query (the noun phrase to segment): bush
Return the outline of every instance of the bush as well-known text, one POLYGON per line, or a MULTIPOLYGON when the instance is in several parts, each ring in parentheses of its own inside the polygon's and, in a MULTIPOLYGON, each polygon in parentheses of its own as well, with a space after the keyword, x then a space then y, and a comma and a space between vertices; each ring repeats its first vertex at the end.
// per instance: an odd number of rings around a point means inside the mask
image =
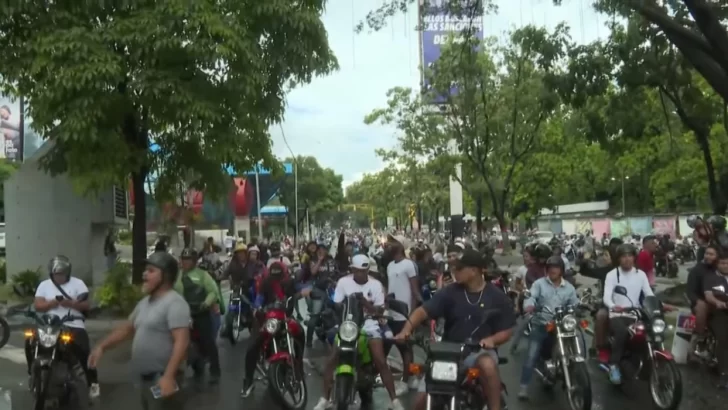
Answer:
POLYGON ((117 235, 118 242, 122 244, 127 244, 127 245, 132 243, 132 232, 128 230, 120 230, 117 235))
POLYGON ((132 312, 138 302, 143 296, 140 287, 136 286, 131 283, 132 267, 131 263, 117 262, 115 266, 107 273, 103 285, 95 291, 95 298, 98 302, 100 307, 110 309, 112 312, 123 315, 127 315, 132 312))
POLYGON ((22 271, 12 277, 12 284, 20 290, 22 295, 27 296, 33 296, 37 288, 41 281, 41 267, 35 270, 30 270, 30 269, 22 271))

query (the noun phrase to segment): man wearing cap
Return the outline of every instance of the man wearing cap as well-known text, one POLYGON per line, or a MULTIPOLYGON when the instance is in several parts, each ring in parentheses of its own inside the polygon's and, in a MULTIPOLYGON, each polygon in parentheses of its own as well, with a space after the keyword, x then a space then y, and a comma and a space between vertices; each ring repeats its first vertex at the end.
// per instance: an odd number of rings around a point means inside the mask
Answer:
MULTIPOLYGON (((498 370, 498 355, 496 349, 508 341, 513 333, 512 329, 515 324, 515 316, 510 298, 497 287, 488 283, 481 272, 487 266, 485 258, 476 250, 466 249, 455 263, 454 274, 456 283, 443 288, 421 307, 416 309, 396 339, 401 340, 408 338, 417 327, 426 320, 444 318, 445 323, 442 341, 456 343, 462 343, 469 339, 480 340, 481 350, 469 351, 463 362, 462 368, 478 367, 480 371, 480 381, 490 410, 501 410, 501 381, 498 370)), ((421 410, 426 407, 426 387, 423 381, 420 385, 415 408, 421 410)))
MULTIPOLYGON (((405 252, 411 245, 410 241, 402 235, 388 236, 388 251, 393 259, 387 266, 387 294, 393 294, 395 299, 405 303, 411 313, 416 304, 422 303, 417 271, 414 262, 405 258, 405 252)), ((412 379, 412 383, 407 383, 410 381, 408 369, 413 359, 412 352, 407 344, 396 344, 403 360, 403 380, 412 389, 417 388, 416 379, 412 379)), ((407 318, 396 312, 392 312, 392 318, 389 323, 390 328, 396 334, 402 331, 407 318)))
MULTIPOLYGON (((334 294, 334 303, 341 304, 351 295, 360 294, 365 314, 382 314, 385 306, 385 293, 381 282, 370 276, 369 257, 360 254, 353 257, 349 269, 352 273, 341 278, 337 282, 334 294)), ((391 402, 388 409, 397 410, 403 410, 403 406, 397 398, 392 374, 387 363, 383 339, 393 337, 391 330, 386 326, 381 325, 378 321, 370 318, 363 323, 362 330, 367 334, 369 350, 374 363, 380 373, 382 381, 390 396, 391 402)), ((330 397, 334 373, 338 359, 338 350, 334 350, 333 354, 328 361, 324 375, 324 394, 313 410, 324 410, 331 407, 330 397)), ((371 397, 362 397, 361 408, 371 407, 371 397)))

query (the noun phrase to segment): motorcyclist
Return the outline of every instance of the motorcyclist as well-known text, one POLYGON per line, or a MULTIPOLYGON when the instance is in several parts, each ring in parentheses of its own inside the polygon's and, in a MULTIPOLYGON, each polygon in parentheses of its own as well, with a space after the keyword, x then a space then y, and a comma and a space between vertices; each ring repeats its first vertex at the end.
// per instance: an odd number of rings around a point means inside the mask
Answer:
MULTIPOLYGON (((184 248, 180 256, 181 272, 174 287, 176 291, 182 295, 190 306, 193 326, 200 334, 200 349, 203 355, 210 361, 210 384, 218 384, 221 374, 212 309, 214 305, 220 303, 217 284, 209 273, 197 267, 198 254, 194 249, 184 248)), ((195 375, 198 379, 203 376, 202 369, 195 368, 195 375)))
MULTIPOLYGON (((349 269, 352 273, 343 277, 337 281, 334 297, 334 302, 338 304, 343 303, 349 296, 357 293, 361 294, 364 308, 369 314, 382 314, 385 306, 385 296, 383 284, 369 275, 369 259, 364 255, 357 255, 352 258, 352 263, 349 269)), ((387 328, 374 319, 367 319, 362 327, 368 338, 368 345, 374 364, 379 372, 382 381, 390 396, 391 402, 389 408, 395 410, 403 410, 403 406, 397 398, 392 374, 387 363, 383 339, 386 338, 387 328)), ((324 373, 324 382, 323 395, 313 410, 323 410, 331 406, 330 398, 334 373, 338 359, 338 351, 334 350, 327 363, 324 373)), ((361 403, 362 409, 372 403, 361 403)))
MULTIPOLYGON (((259 284, 260 286, 256 294, 256 299, 254 303, 254 308, 258 311, 263 307, 276 302, 284 302, 290 297, 295 298, 297 292, 294 280, 289 276, 287 267, 279 262, 272 264, 268 272, 259 284)), ((260 334, 249 347, 246 353, 245 366, 245 376, 241 393, 241 397, 247 397, 254 391, 254 374, 263 345, 264 339, 260 334)), ((304 352, 304 343, 303 336, 299 334, 294 337, 298 338, 295 340, 296 358, 302 361, 304 352)), ((306 296, 310 293, 310 289, 305 289, 300 291, 300 296, 306 296)))
MULTIPOLYGON (((547 276, 535 281, 530 290, 531 296, 524 301, 525 312, 532 313, 540 308, 548 308, 547 312, 555 312, 557 307, 574 306, 580 304, 575 288, 567 281, 563 277, 565 271, 563 261, 560 256, 553 256, 546 261, 547 276)), ((549 354, 552 350, 544 346, 544 342, 549 340, 545 325, 550 317, 545 314, 538 314, 532 318, 533 328, 529 335, 528 354, 524 363, 520 382, 519 399, 528 399, 528 387, 531 381, 534 367, 542 351, 549 354)))
POLYGON ((248 246, 248 270, 251 275, 254 279, 260 275, 264 276, 267 270, 266 265, 261 259, 261 249, 257 245, 248 246))
POLYGON ((308 263, 311 260, 315 258, 316 253, 318 246, 316 242, 314 241, 310 241, 306 246, 300 257, 301 264, 304 265, 308 263))
MULTIPOLYGON (((532 263, 527 266, 524 278, 525 286, 524 290, 530 289, 533 283, 537 280, 545 276, 546 270, 546 261, 551 257, 553 252, 549 246, 538 242, 527 250, 532 259, 532 263)), ((515 331, 515 335, 510 348, 511 354, 515 353, 519 346, 521 338, 528 323, 526 320, 520 322, 515 331)), ((518 305, 523 305, 523 291, 519 296, 518 305)))
MULTIPOLYGON (((496 349, 509 340, 513 333, 512 329, 515 324, 515 315, 509 298, 499 289, 485 280, 482 271, 486 266, 485 258, 477 251, 468 248, 457 261, 454 269, 456 284, 443 288, 422 306, 414 310, 397 339, 404 340, 425 320, 444 318, 445 322, 442 340, 447 342, 462 343, 471 337, 475 340, 480 340, 481 350, 469 353, 464 359, 462 368, 478 367, 480 371, 480 381, 490 410, 501 410, 501 380, 498 370, 498 355, 496 349), (498 313, 484 318, 484 312, 497 309, 498 313), (481 326, 483 319, 488 320, 481 326)), ((420 385, 415 407, 418 410, 423 410, 426 406, 426 386, 423 379, 420 385)))
MULTIPOLYGON (((35 311, 63 317, 68 315, 75 316, 81 316, 90 309, 89 291, 84 281, 71 275, 72 271, 72 264, 66 256, 59 255, 52 258, 48 264, 49 278, 40 283, 35 292, 34 307, 35 311)), ((86 374, 90 398, 97 398, 100 394, 97 371, 88 367, 88 358, 90 354, 90 342, 88 334, 85 329, 84 320, 75 320, 65 323, 72 336, 73 343, 72 348, 86 374)), ((26 340, 25 351, 29 375, 34 358, 34 351, 26 340)))
POLYGON ((637 253, 636 248, 629 243, 618 246, 617 255, 620 265, 606 275, 603 302, 608 313, 608 321, 604 322, 604 315, 597 315, 597 327, 596 325, 600 361, 608 356, 609 372, 609 378, 612 383, 617 384, 621 383, 621 375, 618 364, 622 357, 624 348, 629 336, 629 326, 634 322, 633 318, 624 316, 623 311, 627 308, 633 307, 641 301, 641 296, 654 296, 646 275, 643 271, 635 268, 635 260, 637 253), (627 296, 616 294, 613 289, 618 285, 626 288, 627 296), (606 338, 607 330, 613 335, 613 342, 611 346, 607 346, 606 338), (611 347, 611 354, 606 352, 607 347, 611 347))
POLYGON ((690 302, 691 310, 695 316, 695 328, 691 340, 691 346, 689 353, 698 357, 705 357, 706 353, 703 349, 703 345, 707 323, 712 307, 706 300, 704 292, 706 282, 706 278, 716 275, 719 251, 718 247, 714 245, 708 245, 704 252, 704 258, 688 271, 686 295, 690 302))
MULTIPOLYGON (((322 291, 326 291, 331 281, 337 280, 338 276, 338 270, 336 261, 328 253, 328 248, 324 244, 318 245, 315 260, 309 261, 308 265, 304 274, 303 282, 322 291)), ((306 333, 306 346, 311 348, 313 343, 314 330, 318 324, 316 321, 319 317, 315 315, 310 317, 306 333)), ((319 311, 321 307, 317 304, 323 301, 313 300, 309 297, 307 301, 309 312, 319 311)))
POLYGON ((705 299, 712 309, 710 320, 710 327, 716 339, 718 348, 716 350, 718 365, 719 370, 721 374, 720 386, 728 389, 728 304, 725 299, 716 297, 713 293, 714 290, 718 291, 724 295, 728 292, 728 253, 723 252, 719 257, 717 275, 707 275, 704 279, 704 291, 705 299))
POLYGON ((281 246, 279 242, 272 242, 269 247, 270 254, 270 258, 268 260, 267 264, 267 268, 270 268, 271 265, 276 262, 281 262, 287 267, 291 267, 291 261, 285 256, 281 255, 281 246))

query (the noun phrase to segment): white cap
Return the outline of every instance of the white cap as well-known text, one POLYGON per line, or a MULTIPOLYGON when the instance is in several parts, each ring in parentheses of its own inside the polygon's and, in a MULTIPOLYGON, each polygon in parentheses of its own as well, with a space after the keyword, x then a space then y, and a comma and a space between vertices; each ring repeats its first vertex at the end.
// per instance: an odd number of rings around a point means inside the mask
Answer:
POLYGON ((360 254, 359 255, 355 255, 352 259, 350 266, 350 268, 359 269, 369 269, 370 265, 370 263, 369 259, 366 255, 360 254))

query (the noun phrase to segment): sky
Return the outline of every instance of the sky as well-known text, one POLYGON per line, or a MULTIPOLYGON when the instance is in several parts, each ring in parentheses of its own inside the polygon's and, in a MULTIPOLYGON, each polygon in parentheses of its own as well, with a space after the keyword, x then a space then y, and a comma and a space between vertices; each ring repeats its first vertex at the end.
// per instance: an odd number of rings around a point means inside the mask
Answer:
MULTIPOLYGON (((373 110, 386 106, 386 91, 397 86, 419 88, 419 45, 416 24, 416 9, 393 17, 386 28, 374 33, 354 33, 354 25, 365 17, 382 0, 329 0, 323 20, 329 35, 329 43, 339 61, 340 69, 332 74, 315 80, 290 92, 284 122, 271 128, 274 155, 288 158, 291 154, 315 156, 321 165, 332 169, 343 176, 344 188, 361 178, 364 174, 380 171, 385 165, 375 154, 375 148, 395 148, 397 132, 393 127, 364 125, 363 118, 373 110), (286 146, 282 136, 281 127, 291 149, 286 146)), ((498 15, 484 17, 484 36, 502 36, 507 30, 531 24, 552 28, 560 22, 565 22, 570 26, 573 40, 582 43, 588 43, 609 33, 604 25, 608 18, 593 11, 590 0, 564 0, 562 7, 554 7, 551 0, 494 0, 500 9, 498 15)))

